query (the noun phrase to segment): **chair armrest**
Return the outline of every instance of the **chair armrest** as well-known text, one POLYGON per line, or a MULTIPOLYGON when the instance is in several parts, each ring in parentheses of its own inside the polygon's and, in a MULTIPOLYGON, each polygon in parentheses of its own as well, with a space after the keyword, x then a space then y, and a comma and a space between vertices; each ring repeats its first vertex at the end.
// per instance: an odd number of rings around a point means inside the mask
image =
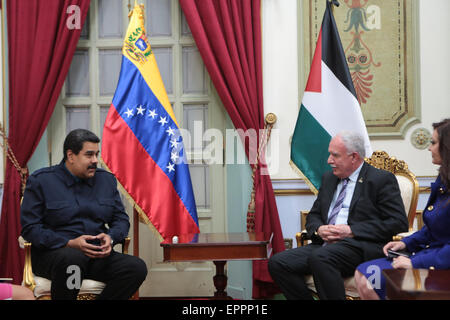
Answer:
POLYGON ((304 246, 309 239, 310 241, 310 238, 308 238, 307 232, 306 230, 302 230, 301 232, 296 233, 296 235, 297 247, 304 246))
POLYGON ((122 246, 122 253, 124 254, 128 254, 130 241, 131 240, 130 237, 126 237, 123 241, 122 246))
POLYGON ((23 285, 32 291, 33 291, 36 286, 32 270, 31 257, 31 242, 27 242, 21 235, 18 239, 19 242, 19 246, 25 250, 24 259, 23 283, 23 285))
POLYGON ((413 231, 408 231, 410 232, 405 232, 397 234, 398 235, 393 236, 393 241, 400 241, 404 238, 409 236, 415 232, 413 231))
POLYGON ((119 244, 123 245, 122 246, 122 253, 124 254, 128 254, 130 241, 131 239, 130 237, 126 237, 120 242, 114 243, 113 246, 114 247, 119 244))
MULTIPOLYGON (((424 225, 423 220, 423 210, 416 210, 416 213, 415 218, 417 221, 417 230, 420 230, 423 226, 424 225)), ((394 236, 393 237, 393 241, 401 241, 402 239, 411 235, 416 231, 411 229, 407 232, 400 233, 394 236)))

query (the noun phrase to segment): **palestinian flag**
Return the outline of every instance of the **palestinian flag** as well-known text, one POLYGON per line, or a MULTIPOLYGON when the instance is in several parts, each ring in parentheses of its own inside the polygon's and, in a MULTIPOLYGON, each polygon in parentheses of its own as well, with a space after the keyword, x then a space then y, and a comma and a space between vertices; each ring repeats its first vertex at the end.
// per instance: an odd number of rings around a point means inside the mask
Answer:
POLYGON ((327 163, 329 142, 333 136, 342 131, 360 132, 365 138, 366 156, 370 156, 372 152, 365 124, 347 64, 345 55, 331 8, 332 3, 326 0, 327 4, 311 67, 310 73, 304 94, 291 144, 291 166, 304 177, 313 192, 317 194, 320 187, 322 174, 332 168, 327 163))

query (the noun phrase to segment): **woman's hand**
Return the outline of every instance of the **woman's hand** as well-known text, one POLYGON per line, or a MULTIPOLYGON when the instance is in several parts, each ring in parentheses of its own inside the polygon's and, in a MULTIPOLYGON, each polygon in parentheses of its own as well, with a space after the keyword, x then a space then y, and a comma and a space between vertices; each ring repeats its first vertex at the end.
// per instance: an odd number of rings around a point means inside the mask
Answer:
POLYGON ((405 243, 401 241, 392 241, 388 243, 383 247, 383 251, 386 256, 388 255, 388 254, 387 250, 391 249, 389 250, 397 251, 405 249, 406 247, 405 243))
POLYGON ((411 269, 413 268, 412 264, 411 259, 403 256, 399 256, 399 257, 393 259, 392 266, 395 269, 411 269))

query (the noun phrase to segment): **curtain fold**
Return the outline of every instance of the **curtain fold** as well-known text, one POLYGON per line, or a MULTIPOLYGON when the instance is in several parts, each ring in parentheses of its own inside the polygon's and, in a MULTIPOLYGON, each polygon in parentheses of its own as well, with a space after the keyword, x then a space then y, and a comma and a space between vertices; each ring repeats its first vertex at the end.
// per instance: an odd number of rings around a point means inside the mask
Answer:
MULTIPOLYGON (((25 168, 41 138, 52 114, 71 63, 90 4, 90 0, 8 0, 6 5, 7 15, 8 41, 9 103, 8 142, 21 167, 25 168)), ((22 282, 23 261, 23 251, 19 248, 17 240, 20 234, 20 212, 21 176, 9 159, 6 164, 4 191, 0 224, 0 277, 12 277, 17 285, 22 282)))
MULTIPOLYGON (((236 129, 248 130, 253 128, 257 132, 264 127, 264 117, 262 71, 261 0, 180 0, 180 4, 200 53, 214 85, 236 129)), ((261 174, 261 168, 263 164, 255 171, 255 231, 273 233, 272 247, 275 253, 284 250, 284 243, 276 204, 270 176, 261 174)), ((267 269, 267 261, 253 261, 253 298, 263 298, 271 295, 277 291, 267 269)), ((255 163, 257 146, 245 143, 245 150, 250 163, 255 163)))

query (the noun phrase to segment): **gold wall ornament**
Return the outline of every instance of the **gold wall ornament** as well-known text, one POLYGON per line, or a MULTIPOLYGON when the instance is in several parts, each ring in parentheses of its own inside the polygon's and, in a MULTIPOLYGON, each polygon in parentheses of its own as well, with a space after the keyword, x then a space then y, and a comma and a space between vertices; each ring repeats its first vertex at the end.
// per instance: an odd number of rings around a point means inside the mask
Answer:
POLYGON ((277 116, 273 113, 268 113, 265 118, 266 123, 270 124, 271 125, 275 124, 277 120, 277 116))
POLYGON ((256 195, 255 188, 255 174, 259 167, 261 154, 265 153, 265 148, 270 138, 272 128, 277 120, 276 115, 272 113, 268 113, 265 118, 265 122, 264 129, 260 137, 259 146, 257 155, 256 162, 252 167, 252 177, 253 185, 251 194, 251 198, 248 206, 247 217, 247 232, 255 232, 255 193, 256 195))
POLYGON ((430 131, 424 128, 417 128, 419 129, 415 129, 411 135, 411 142, 414 147, 420 150, 426 149, 430 144, 432 135, 431 135, 430 131))

